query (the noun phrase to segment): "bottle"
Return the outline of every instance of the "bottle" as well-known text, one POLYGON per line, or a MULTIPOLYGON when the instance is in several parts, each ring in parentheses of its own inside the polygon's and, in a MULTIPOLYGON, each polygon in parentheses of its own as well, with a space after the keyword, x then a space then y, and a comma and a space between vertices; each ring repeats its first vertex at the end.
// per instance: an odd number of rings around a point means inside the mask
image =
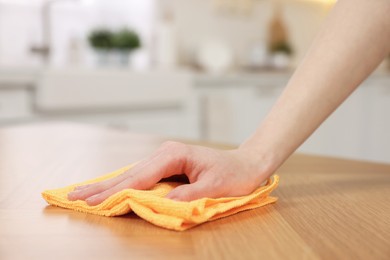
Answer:
POLYGON ((82 48, 80 38, 75 35, 74 35, 70 37, 67 48, 67 61, 68 65, 73 66, 77 66, 81 65, 82 59, 82 48))
POLYGON ((161 21, 158 23, 156 33, 155 57, 155 61, 157 68, 166 69, 173 69, 177 67, 177 47, 175 27, 174 18, 172 12, 166 10, 163 14, 161 21))

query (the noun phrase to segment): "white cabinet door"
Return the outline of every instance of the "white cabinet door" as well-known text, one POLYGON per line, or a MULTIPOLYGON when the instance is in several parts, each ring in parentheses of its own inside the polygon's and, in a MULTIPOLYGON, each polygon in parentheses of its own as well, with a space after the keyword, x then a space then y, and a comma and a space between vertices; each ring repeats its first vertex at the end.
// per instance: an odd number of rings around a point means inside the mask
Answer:
POLYGON ((128 129, 135 132, 149 133, 180 138, 189 138, 194 136, 190 134, 189 121, 187 117, 188 109, 187 100, 191 93, 191 80, 188 73, 183 71, 173 72, 162 71, 134 72, 116 69, 95 70, 81 69, 54 69, 42 72, 42 77, 37 87, 36 101, 37 107, 37 116, 44 118, 49 117, 59 119, 110 126, 118 128, 128 129))
MULTIPOLYGON (((55 120, 61 120, 84 123, 109 127, 131 131, 137 133, 153 134, 173 138, 188 138, 187 131, 185 123, 186 119, 186 115, 184 111, 180 109, 161 109, 159 110, 130 112, 130 111, 110 113, 87 114, 85 113, 80 114, 56 115, 54 116, 55 120)), ((47 116, 45 117, 41 117, 41 119, 52 119, 47 116)))
MULTIPOLYGON (((350 158, 390 162, 390 79, 385 77, 372 76, 349 97, 315 132, 298 150, 305 153, 350 158)), ((281 93, 287 82, 287 77, 270 77, 265 80, 257 80, 255 84, 244 82, 227 85, 219 84, 204 86, 198 90, 201 130, 201 138, 209 141, 239 144, 253 133, 268 113, 281 93)))
POLYGON ((37 87, 36 100, 37 108, 42 112, 65 111, 106 109, 119 108, 143 108, 182 104, 189 94, 190 88, 190 80, 189 75, 185 72, 174 72, 170 73, 162 71, 138 72, 133 72, 125 70, 118 70, 58 69, 59 70, 52 69, 43 72, 37 87))
POLYGON ((384 77, 372 76, 364 83, 337 109, 303 145, 299 150, 308 153, 336 156, 357 159, 370 160, 386 162, 390 163, 390 79, 384 77))
POLYGON ((368 109, 369 115, 365 119, 366 133, 365 137, 362 141, 364 142, 364 147, 363 154, 366 159, 386 162, 390 163, 390 84, 384 84, 378 81, 379 82, 372 82, 370 87, 370 95, 367 96, 368 109))
POLYGON ((277 80, 272 82, 266 81, 251 85, 247 84, 226 86, 211 86, 203 88, 198 93, 201 127, 201 138, 213 142, 221 142, 233 144, 240 144, 254 132, 277 99, 285 85, 285 80, 277 80))
POLYGON ((364 145, 362 141, 366 135, 365 129, 367 128, 365 120, 368 115, 366 97, 371 89, 364 87, 358 89, 324 122, 313 134, 299 149, 299 151, 307 153, 324 155, 360 159, 363 157, 364 145))
POLYGON ((25 88, 15 88, 12 87, 8 88, 0 88, 0 122, 9 120, 18 119, 22 119, 27 117, 31 115, 31 97, 29 89, 25 88))
POLYGON ((251 97, 252 93, 252 89, 244 86, 236 86, 234 87, 210 87, 204 88, 197 94, 198 102, 200 132, 200 138, 208 141, 235 144, 239 143, 239 138, 241 130, 244 124, 244 119, 249 112, 251 97))
POLYGON ((272 81, 266 81, 261 83, 256 86, 252 87, 252 92, 248 100, 250 105, 249 109, 243 117, 244 121, 241 128, 240 141, 242 142, 252 134, 259 126, 271 109, 277 100, 284 88, 287 82, 282 79, 278 80, 276 79, 272 81))

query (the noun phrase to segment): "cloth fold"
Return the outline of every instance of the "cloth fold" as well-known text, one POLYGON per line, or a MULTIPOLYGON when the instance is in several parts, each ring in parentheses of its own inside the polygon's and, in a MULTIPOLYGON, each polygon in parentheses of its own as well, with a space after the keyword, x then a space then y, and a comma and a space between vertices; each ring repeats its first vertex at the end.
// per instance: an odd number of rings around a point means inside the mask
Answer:
POLYGON ((151 190, 142 190, 126 189, 111 196, 100 204, 95 206, 90 206, 83 200, 69 201, 67 198, 68 193, 74 190, 75 187, 82 185, 89 184, 112 178, 130 169, 133 165, 129 165, 106 175, 80 183, 57 189, 47 190, 42 193, 43 198, 51 205, 57 206, 82 212, 106 216, 117 216, 126 214, 132 211, 140 217, 158 226, 173 230, 182 231, 188 229, 205 222, 210 221, 231 215, 245 210, 257 208, 275 202, 277 198, 269 196, 272 191, 277 187, 279 180, 277 175, 268 179, 266 184, 248 195, 240 197, 227 197, 214 199, 208 198, 204 198, 188 202, 181 202, 168 199, 164 197, 173 189, 183 183, 173 182, 165 182, 157 183, 151 190))

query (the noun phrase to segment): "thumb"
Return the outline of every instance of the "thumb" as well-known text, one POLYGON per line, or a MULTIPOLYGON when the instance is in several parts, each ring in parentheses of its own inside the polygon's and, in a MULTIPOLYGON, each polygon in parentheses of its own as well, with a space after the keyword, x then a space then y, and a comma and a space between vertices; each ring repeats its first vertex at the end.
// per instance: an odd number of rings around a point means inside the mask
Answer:
POLYGON ((190 201, 206 197, 213 197, 213 195, 210 191, 210 189, 207 189, 208 186, 206 182, 202 181, 198 181, 191 184, 184 184, 177 187, 170 192, 166 197, 167 198, 178 201, 190 201))

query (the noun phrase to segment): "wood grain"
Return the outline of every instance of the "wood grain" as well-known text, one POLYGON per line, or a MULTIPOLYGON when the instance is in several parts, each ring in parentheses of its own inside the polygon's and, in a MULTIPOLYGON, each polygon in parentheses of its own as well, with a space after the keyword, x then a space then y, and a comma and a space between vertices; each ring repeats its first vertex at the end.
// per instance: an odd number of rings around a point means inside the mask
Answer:
POLYGON ((295 154, 280 168, 281 184, 275 194, 280 200, 275 204, 237 214, 230 217, 207 223, 185 232, 169 231, 152 225, 132 214, 113 218, 85 214, 48 206, 39 195, 43 189, 59 187, 98 176, 138 160, 152 152, 164 139, 162 138, 88 126, 63 123, 51 123, 4 128, 0 129, 0 259, 196 259, 390 259, 390 165, 295 154))

